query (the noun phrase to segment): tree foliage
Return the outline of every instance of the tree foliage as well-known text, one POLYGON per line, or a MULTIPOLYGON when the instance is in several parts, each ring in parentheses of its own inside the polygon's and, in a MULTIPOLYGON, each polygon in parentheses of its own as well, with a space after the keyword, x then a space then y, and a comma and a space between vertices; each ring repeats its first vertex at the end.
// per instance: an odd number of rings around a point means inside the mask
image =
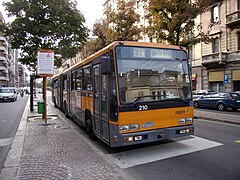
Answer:
POLYGON ((97 40, 96 41, 99 46, 95 48, 99 49, 114 41, 125 41, 127 40, 132 41, 136 41, 141 38, 140 36, 141 28, 136 25, 140 21, 140 17, 135 11, 132 3, 126 3, 125 1, 119 0, 118 0, 116 9, 115 9, 111 6, 107 7, 105 13, 104 12, 105 18, 96 22, 93 27, 93 35, 98 36, 97 40))
POLYGON ((208 41, 208 33, 204 34, 201 30, 201 24, 196 24, 195 18, 202 13, 209 7, 213 0, 196 0, 194 3, 188 0, 144 0, 146 3, 146 9, 148 12, 146 19, 148 20, 149 24, 146 31, 149 37, 156 38, 158 42, 165 41, 168 43, 172 44, 185 46, 187 47, 201 41, 208 41))
POLYGON ((30 65, 31 67, 35 68, 37 51, 41 49, 52 49, 56 54, 60 54, 61 58, 56 58, 55 64, 59 66, 61 63, 61 59, 70 58, 74 57, 76 54, 82 47, 88 35, 88 29, 84 26, 85 19, 83 15, 80 11, 76 9, 76 2, 68 0, 12 0, 3 4, 5 6, 9 16, 15 16, 15 20, 7 25, 6 32, 5 30, 6 35, 10 37, 10 42, 13 48, 21 49, 21 56, 20 61, 24 64, 30 65))

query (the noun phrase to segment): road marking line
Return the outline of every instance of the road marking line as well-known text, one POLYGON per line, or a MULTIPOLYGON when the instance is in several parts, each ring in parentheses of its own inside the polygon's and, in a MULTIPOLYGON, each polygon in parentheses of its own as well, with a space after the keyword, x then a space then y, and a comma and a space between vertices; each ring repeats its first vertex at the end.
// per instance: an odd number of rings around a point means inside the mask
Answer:
POLYGON ((239 143, 240 143, 240 140, 237 140, 234 142, 239 143))
POLYGON ((121 168, 127 168, 135 166, 161 160, 191 153, 223 145, 224 144, 202 138, 194 136, 192 136, 193 138, 188 139, 174 142, 166 144, 159 145, 138 149, 128 151, 112 154, 108 154, 107 156, 121 168))
POLYGON ((4 139, 0 139, 0 147, 3 146, 11 145, 13 140, 13 138, 6 138, 4 139))

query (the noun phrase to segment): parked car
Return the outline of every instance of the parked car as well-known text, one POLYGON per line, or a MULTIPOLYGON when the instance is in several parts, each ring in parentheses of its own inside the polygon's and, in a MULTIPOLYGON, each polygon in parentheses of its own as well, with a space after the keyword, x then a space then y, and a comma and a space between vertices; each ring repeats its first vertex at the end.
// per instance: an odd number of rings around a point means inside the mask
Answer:
POLYGON ((240 96, 240 91, 234 91, 234 93, 238 93, 240 96))
POLYGON ((206 94, 213 92, 216 92, 212 90, 196 90, 192 92, 193 98, 193 100, 198 98, 206 94))
POLYGON ((0 99, 1 103, 3 101, 16 101, 17 99, 17 89, 14 87, 1 87, 0 90, 0 99))
POLYGON ((238 93, 222 92, 215 92, 213 93, 209 93, 198 98, 193 100, 194 102, 194 107, 199 108, 199 107, 210 108, 214 108, 219 110, 220 111, 227 110, 225 109, 230 108, 235 111, 238 109, 240 109, 240 96, 238 93))

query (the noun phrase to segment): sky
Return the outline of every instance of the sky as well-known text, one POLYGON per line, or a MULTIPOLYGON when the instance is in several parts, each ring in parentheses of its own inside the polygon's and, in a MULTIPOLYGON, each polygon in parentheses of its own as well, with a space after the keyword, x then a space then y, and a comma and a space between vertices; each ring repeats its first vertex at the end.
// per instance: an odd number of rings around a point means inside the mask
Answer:
POLYGON ((77 0, 78 4, 77 7, 83 14, 86 20, 87 27, 91 29, 93 24, 95 23, 96 19, 101 19, 103 12, 103 5, 106 0, 77 0))
MULTIPOLYGON (((103 11, 103 5, 106 0, 77 0, 77 9, 79 9, 81 11, 85 18, 86 24, 87 25, 90 30, 97 19, 101 19, 103 11)), ((6 12, 3 10, 6 9, 2 6, 2 2, 10 1, 8 0, 0 0, 0 11, 1 11, 6 22, 8 22, 12 20, 8 18, 7 17, 6 12)))

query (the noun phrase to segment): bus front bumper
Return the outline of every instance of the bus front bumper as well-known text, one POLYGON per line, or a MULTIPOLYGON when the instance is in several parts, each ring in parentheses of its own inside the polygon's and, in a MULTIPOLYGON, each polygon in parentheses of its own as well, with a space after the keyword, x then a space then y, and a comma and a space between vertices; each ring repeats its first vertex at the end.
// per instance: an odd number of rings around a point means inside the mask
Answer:
POLYGON ((160 129, 145 131, 132 133, 120 134, 116 135, 112 134, 111 145, 111 147, 126 146, 131 145, 140 144, 158 141, 174 138, 192 135, 194 134, 194 126, 192 125, 186 125, 188 126, 175 127, 160 129))

